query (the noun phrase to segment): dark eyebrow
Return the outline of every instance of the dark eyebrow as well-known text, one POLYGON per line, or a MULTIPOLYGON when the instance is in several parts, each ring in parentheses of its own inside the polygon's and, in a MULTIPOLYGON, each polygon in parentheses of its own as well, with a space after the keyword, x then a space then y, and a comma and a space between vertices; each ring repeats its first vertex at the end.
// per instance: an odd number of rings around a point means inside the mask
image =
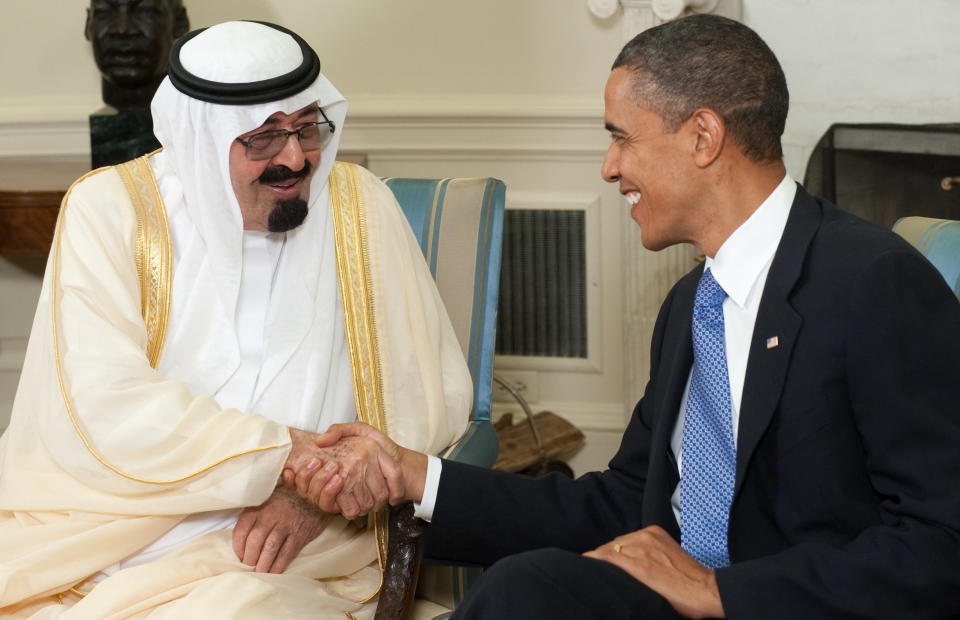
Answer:
MULTIPOLYGON (((319 106, 312 106, 301 111, 295 118, 296 121, 312 113, 317 113, 319 109, 319 106)), ((280 123, 280 119, 275 116, 270 116, 260 127, 274 126, 280 123)))
POLYGON ((280 121, 279 118, 273 117, 271 117, 264 121, 264 122, 261 126, 261 127, 272 126, 278 125, 280 121))
POLYGON ((297 118, 301 118, 310 114, 318 113, 319 109, 319 105, 314 105, 301 111, 297 118))
POLYGON ((610 122, 606 122, 604 126, 607 131, 611 133, 626 134, 626 132, 610 122))

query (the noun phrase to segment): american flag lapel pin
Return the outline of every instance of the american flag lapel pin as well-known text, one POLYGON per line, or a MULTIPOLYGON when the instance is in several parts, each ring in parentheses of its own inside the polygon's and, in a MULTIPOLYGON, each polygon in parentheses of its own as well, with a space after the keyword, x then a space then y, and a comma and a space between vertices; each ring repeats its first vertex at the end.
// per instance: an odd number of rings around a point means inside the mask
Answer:
POLYGON ((779 340, 777 336, 773 336, 766 339, 766 348, 771 349, 775 348, 779 346, 779 340))

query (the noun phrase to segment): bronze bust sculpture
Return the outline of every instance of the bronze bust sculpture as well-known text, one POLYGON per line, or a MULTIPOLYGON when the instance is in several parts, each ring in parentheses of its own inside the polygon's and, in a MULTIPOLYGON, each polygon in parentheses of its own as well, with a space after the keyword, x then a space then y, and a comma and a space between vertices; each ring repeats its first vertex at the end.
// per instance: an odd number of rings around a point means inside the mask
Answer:
POLYGON ((87 11, 85 37, 92 42, 95 61, 102 76, 102 96, 105 103, 119 110, 130 108, 146 108, 166 72, 169 53, 173 40, 189 30, 189 22, 182 0, 92 0, 87 11))
POLYGON ((91 163, 93 168, 119 163, 154 150, 160 146, 153 133, 149 106, 154 93, 167 72, 168 58, 173 41, 190 30, 183 0, 91 0, 87 13, 85 36, 92 43, 95 61, 101 73, 102 99, 108 106, 90 116, 91 148, 91 163))

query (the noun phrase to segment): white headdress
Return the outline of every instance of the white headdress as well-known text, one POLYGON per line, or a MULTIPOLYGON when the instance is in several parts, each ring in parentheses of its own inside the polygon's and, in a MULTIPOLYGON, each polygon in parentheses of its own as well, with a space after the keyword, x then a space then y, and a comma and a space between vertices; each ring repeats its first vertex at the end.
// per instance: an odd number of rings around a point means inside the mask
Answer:
POLYGON ((256 128, 278 111, 290 114, 316 101, 337 130, 321 151, 320 162, 311 182, 308 201, 309 214, 301 226, 288 232, 274 288, 276 314, 265 356, 258 396, 299 347, 310 346, 310 340, 336 340, 335 335, 319 333, 335 329, 328 317, 313 316, 318 288, 329 296, 331 276, 336 291, 336 275, 324 264, 334 255, 326 243, 331 239, 327 181, 338 148, 347 106, 345 99, 320 72, 315 52, 298 36, 278 26, 256 22, 227 22, 185 35, 172 48, 169 76, 162 82, 152 102, 154 132, 164 149, 152 158, 173 231, 176 263, 170 330, 160 368, 163 375, 185 380, 197 394, 214 394, 237 367, 239 356, 236 311, 241 277, 243 222, 231 181, 228 153, 235 138, 256 128))

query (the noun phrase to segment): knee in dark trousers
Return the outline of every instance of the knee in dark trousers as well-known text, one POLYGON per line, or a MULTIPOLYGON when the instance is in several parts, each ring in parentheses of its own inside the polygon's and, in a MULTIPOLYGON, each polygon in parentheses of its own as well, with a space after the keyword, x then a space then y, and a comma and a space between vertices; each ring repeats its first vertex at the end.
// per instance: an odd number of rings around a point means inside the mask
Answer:
POLYGON ((501 620, 516 619, 609 619, 652 620, 660 617, 663 599, 627 573, 610 563, 584 557, 577 553, 554 548, 548 548, 517 554, 500 560, 488 569, 455 611, 453 618, 460 620, 491 619, 501 620))

